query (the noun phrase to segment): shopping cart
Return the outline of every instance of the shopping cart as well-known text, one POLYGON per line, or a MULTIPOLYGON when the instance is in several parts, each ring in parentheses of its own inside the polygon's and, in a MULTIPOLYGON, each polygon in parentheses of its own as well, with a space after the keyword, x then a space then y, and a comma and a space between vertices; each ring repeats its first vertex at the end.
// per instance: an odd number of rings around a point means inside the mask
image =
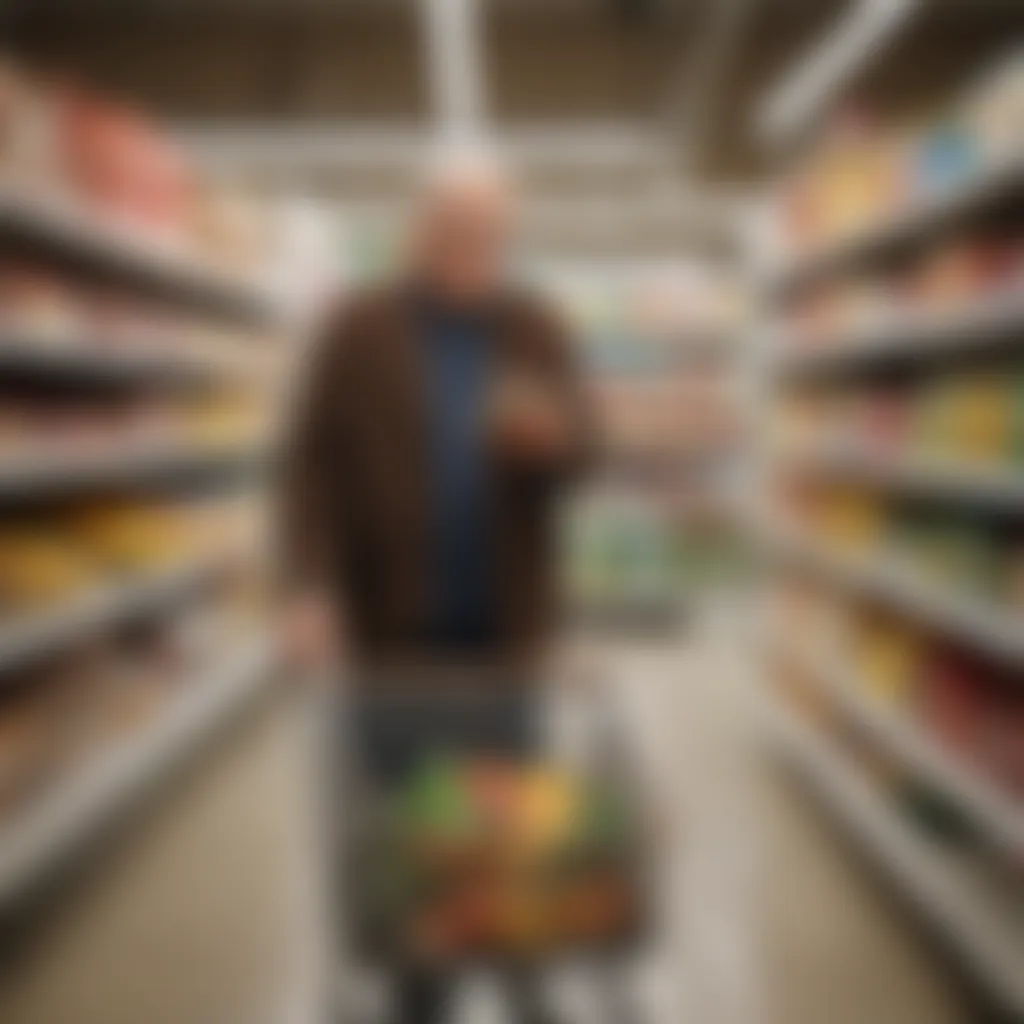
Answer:
POLYGON ((596 689, 588 700, 576 700, 576 710, 589 719, 571 760, 563 749, 525 763, 485 754, 440 756, 429 760, 398 790, 355 782, 347 797, 345 841, 341 863, 346 932, 360 965, 388 973, 426 967, 456 974, 478 968, 534 974, 580 968, 599 988, 608 1024, 636 1024, 639 1018, 627 992, 628 967, 647 944, 652 916, 652 831, 641 789, 630 767, 616 717, 596 689))

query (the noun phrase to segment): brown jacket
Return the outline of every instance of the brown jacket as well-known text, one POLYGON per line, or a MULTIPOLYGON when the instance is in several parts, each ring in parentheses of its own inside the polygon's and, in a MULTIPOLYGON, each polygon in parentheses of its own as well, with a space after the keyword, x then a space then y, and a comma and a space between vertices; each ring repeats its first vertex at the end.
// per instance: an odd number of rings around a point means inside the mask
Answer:
MULTIPOLYGON (((429 615, 431 561, 425 411, 425 378, 410 289, 396 286, 353 297, 334 318, 313 356, 309 386, 301 404, 294 439, 286 461, 283 538, 288 576, 294 586, 324 586, 340 601, 350 653, 357 665, 380 668, 432 664, 439 654, 423 644, 429 615)), ((552 464, 523 464, 495 454, 495 535, 499 612, 498 647, 487 656, 496 665, 526 666, 541 651, 555 617, 554 505, 559 492, 587 461, 592 435, 583 391, 564 332, 548 311, 528 296, 508 293, 495 303, 497 379, 510 370, 528 372, 544 379, 570 413, 574 439, 567 454, 552 464)))

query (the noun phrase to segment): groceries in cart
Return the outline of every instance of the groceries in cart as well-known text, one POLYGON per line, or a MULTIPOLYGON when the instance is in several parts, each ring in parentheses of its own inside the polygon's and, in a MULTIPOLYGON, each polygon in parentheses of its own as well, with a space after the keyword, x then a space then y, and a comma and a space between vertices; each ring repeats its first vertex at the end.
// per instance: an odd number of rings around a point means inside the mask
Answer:
POLYGON ((615 787, 574 776, 560 769, 489 759, 463 760, 440 758, 426 763, 405 786, 383 799, 370 816, 359 864, 364 924, 373 945, 393 956, 437 962, 470 957, 525 957, 605 947, 623 942, 636 933, 640 920, 639 877, 640 831, 630 799, 615 787))

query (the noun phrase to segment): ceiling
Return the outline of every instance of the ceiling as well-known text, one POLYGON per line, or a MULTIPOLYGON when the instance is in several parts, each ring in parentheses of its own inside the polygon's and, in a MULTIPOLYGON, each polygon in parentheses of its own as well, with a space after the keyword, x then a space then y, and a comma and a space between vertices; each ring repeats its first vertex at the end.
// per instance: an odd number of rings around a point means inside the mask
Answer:
MULTIPOLYGON (((604 175, 617 183, 606 194, 642 198, 663 189, 665 172, 685 168, 692 186, 730 192, 763 179, 780 157, 760 144, 752 122, 760 100, 858 0, 479 0, 487 117, 503 136, 545 131, 575 158, 576 171, 545 172, 572 193, 604 175), (613 134, 644 133, 658 144, 638 146, 633 168, 607 167, 578 139, 611 124, 613 134)), ((262 128, 263 172, 273 177, 276 155, 317 154, 317 145, 297 146, 287 133, 358 138, 363 129, 403 138, 433 130, 430 75, 420 14, 424 0, 9 0, 4 8, 4 38, 12 52, 56 74, 81 76, 189 126, 207 124, 222 139, 225 125, 262 128)), ((919 8, 886 57, 870 63, 850 91, 884 118, 912 116, 957 91, 986 59, 1024 40, 1024 0, 920 0, 919 8)), ((402 155, 386 164, 351 166, 336 156, 308 169, 307 185, 328 195, 385 192, 411 163, 402 155)))

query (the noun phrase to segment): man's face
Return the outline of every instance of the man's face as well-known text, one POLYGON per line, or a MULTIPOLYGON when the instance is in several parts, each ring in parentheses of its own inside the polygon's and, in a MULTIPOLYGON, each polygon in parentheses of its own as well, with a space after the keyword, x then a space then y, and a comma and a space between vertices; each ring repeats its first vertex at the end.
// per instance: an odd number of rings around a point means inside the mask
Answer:
POLYGON ((459 302, 472 302, 487 298, 499 285, 504 267, 512 225, 512 205, 507 189, 498 179, 484 175, 466 174, 440 183, 426 201, 419 225, 417 253, 420 272, 444 298, 459 302))

